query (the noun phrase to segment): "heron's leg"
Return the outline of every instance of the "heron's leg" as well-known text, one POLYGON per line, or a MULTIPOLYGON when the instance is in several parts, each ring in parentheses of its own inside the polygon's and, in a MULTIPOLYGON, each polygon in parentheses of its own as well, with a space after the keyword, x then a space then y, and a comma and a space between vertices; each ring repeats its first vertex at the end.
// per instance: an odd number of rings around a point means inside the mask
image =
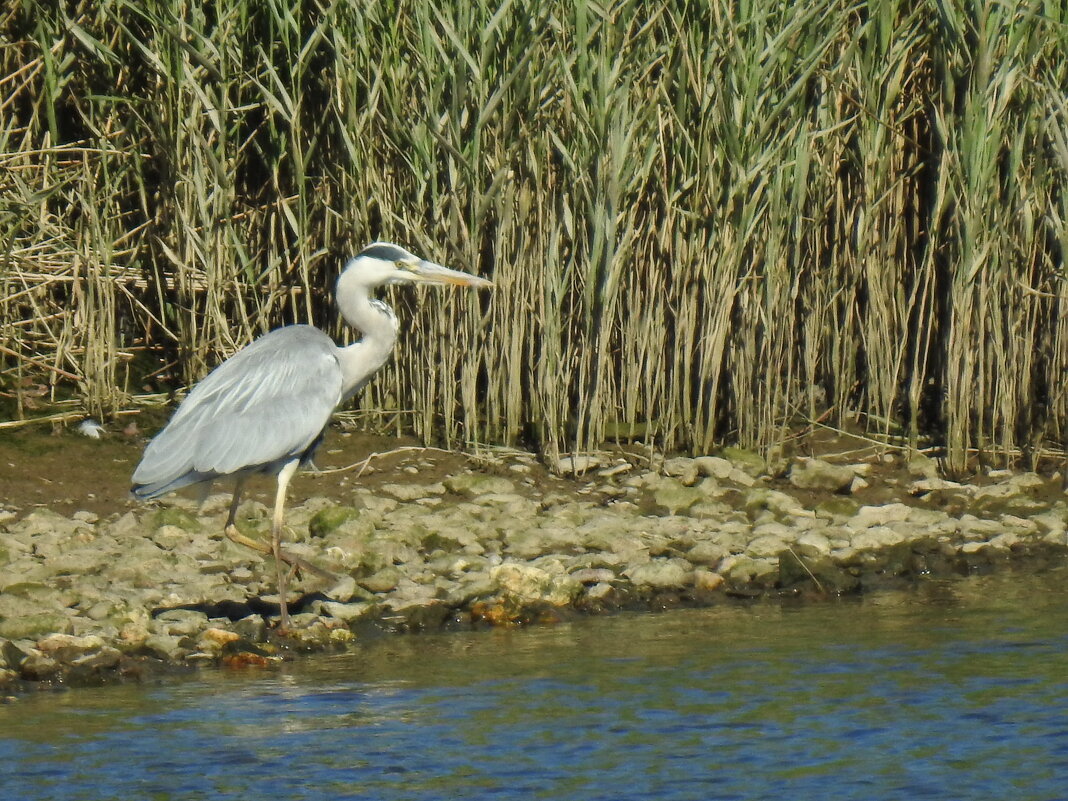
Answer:
MULTIPOLYGON (((339 576, 314 564, 283 550, 281 554, 282 561, 292 566, 315 574, 324 579, 335 583, 339 580, 339 576)), ((224 533, 231 541, 250 548, 260 553, 273 556, 273 548, 270 546, 241 534, 234 525, 227 527, 224 533)))
POLYGON ((280 629, 284 630, 288 628, 287 588, 287 580, 281 549, 281 537, 284 520, 285 497, 288 485, 299 465, 299 460, 293 460, 282 467, 277 476, 278 483, 272 525, 272 549, 276 565, 276 572, 280 609, 280 629))
MULTIPOLYGON (((233 498, 224 530, 227 537, 234 542, 264 554, 270 554, 292 566, 291 574, 295 572, 298 568, 317 575, 335 584, 341 579, 337 575, 305 560, 281 550, 280 548, 270 546, 242 534, 238 531, 235 524, 236 514, 240 501, 240 497, 246 477, 239 477, 235 484, 233 498)), ((284 604, 284 591, 282 596, 284 604)))
POLYGON ((235 482, 232 499, 226 523, 224 528, 228 529, 235 524, 236 513, 240 502, 241 493, 246 478, 242 476, 237 478, 235 482))

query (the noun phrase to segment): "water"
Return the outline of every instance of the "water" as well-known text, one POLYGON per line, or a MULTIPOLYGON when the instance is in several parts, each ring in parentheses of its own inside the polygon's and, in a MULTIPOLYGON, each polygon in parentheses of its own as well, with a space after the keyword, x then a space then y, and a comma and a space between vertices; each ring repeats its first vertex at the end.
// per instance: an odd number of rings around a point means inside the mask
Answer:
POLYGON ((915 592, 874 594, 859 600, 786 606, 771 603, 583 620, 554 627, 381 638, 351 655, 305 659, 272 671, 206 671, 189 680, 38 695, 0 708, 0 797, 7 799, 393 799, 814 799, 1068 799, 1068 570, 1058 569, 1034 578, 988 577, 926 584, 915 592))

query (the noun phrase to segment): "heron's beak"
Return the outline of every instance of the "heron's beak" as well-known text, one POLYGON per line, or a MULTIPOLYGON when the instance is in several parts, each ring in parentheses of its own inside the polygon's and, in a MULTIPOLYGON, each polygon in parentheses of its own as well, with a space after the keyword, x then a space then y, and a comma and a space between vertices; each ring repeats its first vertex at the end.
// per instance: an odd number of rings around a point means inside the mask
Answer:
POLYGON ((476 288, 488 288, 493 286, 492 282, 486 279, 456 270, 450 269, 429 261, 422 260, 417 263, 408 266, 409 273, 412 280, 417 283, 441 283, 476 288))

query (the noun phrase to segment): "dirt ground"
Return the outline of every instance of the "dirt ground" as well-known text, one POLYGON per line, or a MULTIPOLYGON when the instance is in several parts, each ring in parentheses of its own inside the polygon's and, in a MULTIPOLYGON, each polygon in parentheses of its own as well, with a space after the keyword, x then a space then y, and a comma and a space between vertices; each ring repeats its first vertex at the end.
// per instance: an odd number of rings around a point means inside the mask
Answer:
MULTIPOLYGON (((104 516, 137 508, 138 503, 129 497, 130 478, 148 440, 165 422, 171 411, 160 406, 109 426, 101 438, 93 439, 78 433, 76 424, 51 428, 47 423, 0 431, 0 511, 7 509, 23 516, 35 507, 48 507, 66 516, 83 509, 104 516), (130 430, 122 428, 133 419, 139 424, 130 430)), ((406 476, 417 472, 419 483, 434 483, 471 468, 518 478, 508 467, 521 460, 527 467, 522 483, 536 488, 543 496, 546 492, 589 493, 590 480, 596 480, 596 470, 587 479, 556 477, 531 454, 517 454, 504 460, 422 447, 416 440, 345 430, 335 421, 315 457, 316 470, 301 470, 291 483, 287 502, 296 505, 313 496, 325 496, 345 504, 356 486, 374 489, 383 483, 404 482, 406 476)), ((852 497, 861 504, 881 504, 900 500, 915 503, 905 490, 911 480, 902 452, 874 446, 872 440, 826 429, 810 433, 796 455, 821 456, 838 463, 867 463, 870 469, 865 475, 868 485, 855 490, 852 497)), ((272 505, 275 485, 272 477, 255 477, 246 484, 245 496, 272 505)), ((1061 458, 1044 463, 1039 472, 1051 478, 1049 492, 1060 495, 1064 490, 1060 476, 1065 467, 1061 458)), ((639 469, 647 469, 648 461, 637 453, 642 448, 618 448, 608 459, 625 456, 639 469)), ((824 494, 790 489, 804 503, 817 504, 824 494)), ((988 482, 983 470, 957 479, 980 484, 988 482)), ((213 492, 230 492, 230 481, 218 481, 213 492)), ((198 497, 196 488, 180 491, 187 497, 198 497)))
MULTIPOLYGON (((102 516, 137 508, 138 503, 129 497, 130 477, 141 456, 148 437, 140 432, 129 435, 113 426, 98 440, 79 434, 74 426, 52 430, 39 425, 0 433, 0 507, 24 515, 36 507, 47 507, 68 516, 75 511, 86 510, 102 516)), ((342 431, 333 426, 314 459, 319 472, 309 469, 300 471, 290 485, 289 502, 294 504, 316 495, 336 498, 342 504, 356 486, 372 488, 382 483, 402 481, 404 475, 418 469, 420 483, 433 483, 465 469, 473 460, 463 454, 421 448, 416 440, 342 431)), ((275 487, 273 477, 256 477, 248 482, 245 496, 272 505, 275 487)), ((219 481, 213 491, 231 491, 230 482, 219 481)), ((196 489, 186 489, 181 494, 196 498, 196 489)), ((545 473, 544 480, 553 481, 545 473)))

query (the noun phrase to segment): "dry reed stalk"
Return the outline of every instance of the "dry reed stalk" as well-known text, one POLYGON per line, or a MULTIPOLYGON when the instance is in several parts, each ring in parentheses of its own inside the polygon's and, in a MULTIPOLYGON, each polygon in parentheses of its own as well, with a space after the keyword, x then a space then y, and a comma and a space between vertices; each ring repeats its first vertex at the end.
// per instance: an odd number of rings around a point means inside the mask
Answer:
POLYGON ((437 260, 492 276, 498 287, 492 298, 392 293, 405 325, 398 357, 360 401, 363 421, 452 446, 487 439, 512 443, 529 434, 548 455, 593 449, 608 435, 653 438, 661 447, 708 451, 727 441, 767 450, 818 419, 842 429, 855 418, 880 442, 904 434, 912 447, 942 444, 958 470, 979 450, 1012 460, 1068 438, 1068 329, 1063 255, 1068 249, 1068 114, 1066 110, 1068 11, 1054 4, 856 2, 564 3, 560 0, 348 3, 307 0, 214 8, 197 1, 179 7, 108 0, 59 8, 31 2, 0 12, 0 174, 0 375, 20 414, 33 399, 20 386, 42 384, 53 401, 75 393, 87 409, 110 414, 165 365, 178 365, 170 383, 189 384, 251 338, 279 324, 311 321, 346 339, 327 298, 345 253, 374 238, 395 239, 437 260))

